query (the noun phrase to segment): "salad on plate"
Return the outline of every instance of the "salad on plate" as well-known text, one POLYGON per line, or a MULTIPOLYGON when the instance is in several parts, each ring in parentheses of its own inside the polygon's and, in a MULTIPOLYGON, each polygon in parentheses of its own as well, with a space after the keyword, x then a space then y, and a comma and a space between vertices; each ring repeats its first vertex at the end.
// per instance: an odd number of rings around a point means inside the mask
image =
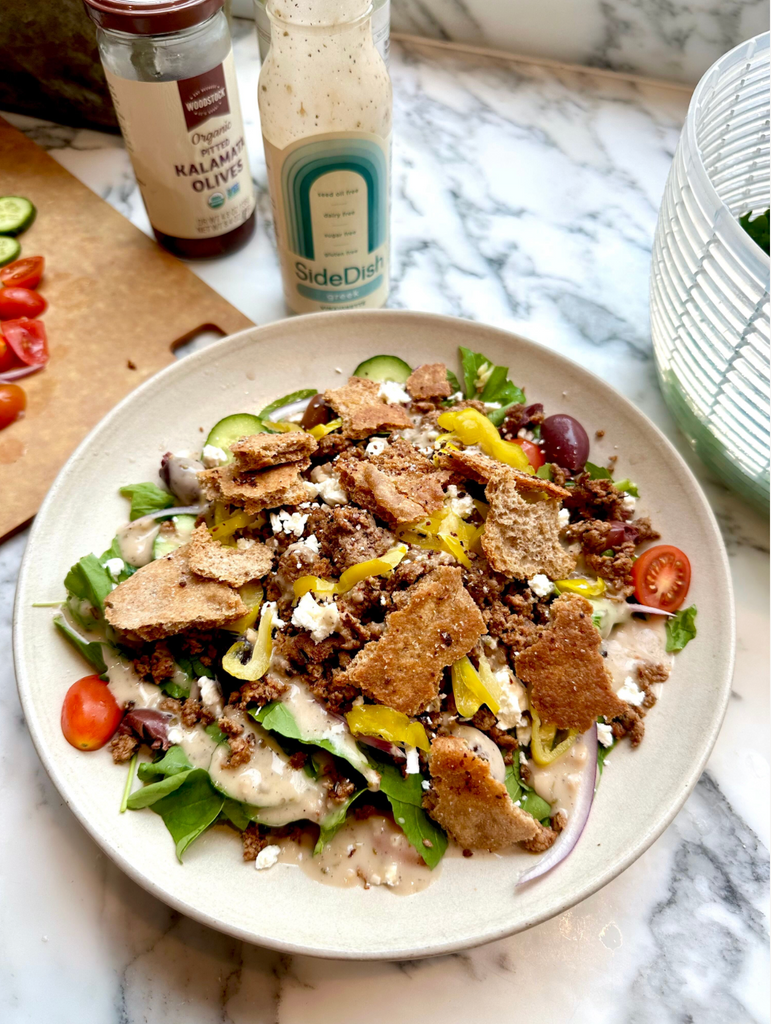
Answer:
POLYGON ((274 400, 258 412, 235 412, 213 425, 202 447, 163 455, 157 480, 125 484, 129 515, 103 554, 87 554, 72 566, 64 581, 67 595, 53 623, 93 668, 64 695, 61 720, 65 739, 84 752, 108 747, 116 764, 129 766, 117 812, 150 809, 163 819, 180 860, 192 843, 216 825, 241 834, 244 859, 263 871, 278 863, 296 864, 322 882, 414 892, 431 882, 443 857, 529 852, 520 885, 546 873, 568 855, 581 836, 608 753, 625 737, 636 747, 677 653, 696 635, 696 607, 684 608, 692 572, 686 554, 663 542, 647 517, 638 515, 636 485, 616 472, 614 455, 604 466, 590 462, 590 438, 569 413, 546 411, 483 354, 460 348, 460 379, 441 362, 412 367, 396 356, 374 356, 322 393, 311 387, 274 400))

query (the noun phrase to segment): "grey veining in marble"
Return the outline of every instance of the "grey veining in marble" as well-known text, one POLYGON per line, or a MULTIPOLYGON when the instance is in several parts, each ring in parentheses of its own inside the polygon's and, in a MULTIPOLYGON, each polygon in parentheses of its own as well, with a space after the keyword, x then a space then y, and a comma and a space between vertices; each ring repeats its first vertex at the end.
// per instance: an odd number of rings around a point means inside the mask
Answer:
POLYGON ((524 55, 547 58, 694 84, 716 59, 742 41, 769 28, 768 0, 540 0, 536 3, 531 0, 392 0, 392 27, 394 31, 486 47, 524 55))
MULTIPOLYGON (((94 845, 62 802, 36 757, 21 716, 8 657, 0 662, 0 785, 4 810, 0 857, 0 1019, 7 1024, 319 1024, 391 1024, 395 1021, 451 1022, 568 1021, 578 1024, 768 1024, 768 525, 705 474, 676 431, 656 387, 647 327, 647 278, 656 211, 688 98, 687 91, 456 53, 421 44, 394 47, 395 123, 393 223, 394 283, 391 305, 471 317, 528 335, 586 365, 628 395, 674 440, 704 484, 727 543, 737 602, 738 649, 732 701, 707 770, 683 809, 658 841, 620 877, 577 907, 526 933, 450 957, 416 963, 352 964, 283 956, 230 939, 185 919, 137 887, 94 845)), ((259 323, 283 315, 255 101, 258 64, 253 33, 237 25, 236 58, 253 174, 259 190, 259 230, 238 256, 195 266, 196 272, 259 323)), ((57 159, 142 228, 150 229, 120 139, 14 119, 57 159)), ((25 533, 0 545, 0 651, 9 651, 11 604, 25 533)))

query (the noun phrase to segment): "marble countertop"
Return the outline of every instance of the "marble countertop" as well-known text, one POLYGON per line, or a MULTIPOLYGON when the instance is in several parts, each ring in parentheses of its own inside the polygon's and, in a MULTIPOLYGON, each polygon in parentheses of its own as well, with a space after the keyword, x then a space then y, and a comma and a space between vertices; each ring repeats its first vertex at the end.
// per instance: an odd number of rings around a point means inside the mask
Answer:
MULTIPOLYGON (((522 333, 587 366, 636 402, 673 440, 701 479, 723 530, 736 589, 738 622, 737 667, 727 718, 707 769, 681 813, 658 841, 623 875, 577 907, 523 934, 454 956, 413 963, 336 963, 274 953, 220 935, 173 912, 127 879, 93 843, 65 806, 36 758, 19 706, 8 652, 0 667, 0 767, 5 814, 0 849, 0 883, 4 923, 0 937, 0 1002, 6 1024, 71 1024, 88 1018, 102 1024, 269 1024, 385 1024, 393 1020, 456 1021, 554 1020, 598 1024, 744 1024, 768 1022, 768 542, 767 523, 707 477, 674 426, 657 388, 648 332, 648 266, 658 205, 688 101, 688 91, 611 76, 494 59, 411 42, 394 45, 395 124, 392 306, 474 318, 522 333)), ((248 247, 236 256, 193 268, 257 323, 284 316, 256 109, 257 51, 252 25, 236 22, 236 51, 253 173, 259 189, 259 229, 248 247)), ((146 231, 149 227, 120 138, 10 117, 66 167, 146 231)), ((9 652, 12 600, 25 532, 0 545, 0 649, 9 652)))

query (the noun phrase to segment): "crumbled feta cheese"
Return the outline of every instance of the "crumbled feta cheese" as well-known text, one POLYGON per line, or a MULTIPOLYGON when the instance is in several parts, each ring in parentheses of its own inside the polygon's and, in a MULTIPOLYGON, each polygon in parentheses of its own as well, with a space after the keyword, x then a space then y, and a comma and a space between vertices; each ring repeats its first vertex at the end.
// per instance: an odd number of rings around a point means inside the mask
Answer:
POLYGON ((540 598, 545 598, 549 596, 554 589, 554 585, 545 574, 537 573, 532 579, 528 580, 528 584, 531 590, 540 598))
POLYGON ((318 539, 315 534, 311 534, 311 535, 304 539, 304 545, 311 550, 316 554, 319 554, 320 550, 320 545, 318 539))
POLYGON ((334 602, 317 603, 312 594, 308 591, 300 600, 294 610, 291 623, 299 628, 308 630, 315 643, 319 643, 335 632, 340 623, 340 618, 338 610, 334 602))
MULTIPOLYGON (((267 602, 262 605, 260 614, 260 618, 264 617, 271 610, 273 614, 273 628, 280 629, 284 628, 286 624, 277 614, 277 606, 276 602, 267 602)), ((256 632, 253 639, 249 637, 249 632, 247 632, 247 639, 254 643, 256 640, 256 632)))
POLYGON ((532 735, 532 728, 530 724, 516 726, 516 737, 520 746, 526 746, 530 743, 532 735))
POLYGON ((291 514, 284 509, 280 509, 277 513, 270 513, 270 520, 273 533, 277 534, 282 532, 286 535, 293 535, 297 537, 301 536, 304 530, 309 514, 305 514, 297 512, 291 514))
POLYGON ((605 747, 611 747, 614 741, 614 738, 611 726, 605 723, 598 723, 597 727, 598 741, 605 747))
POLYGON ((561 508, 558 513, 558 522, 560 530, 565 529, 569 525, 570 517, 570 513, 568 509, 561 508))
POLYGON ((498 725, 502 730, 507 731, 527 723, 522 713, 528 707, 524 689, 518 681, 513 678, 509 669, 505 668, 495 672, 495 677, 500 685, 500 707, 496 717, 498 725))
POLYGON ((200 692, 201 700, 204 706, 213 710, 220 715, 222 711, 222 695, 219 683, 215 680, 205 676, 198 678, 198 684, 200 692))
POLYGON ((424 779, 421 783, 421 786, 423 790, 429 790, 431 786, 431 784, 429 780, 424 779))
POLYGON ((458 402, 464 400, 464 395, 462 391, 458 391, 449 396, 447 400, 449 402, 458 402))
POLYGON ((634 495, 626 494, 622 500, 622 504, 624 509, 630 512, 634 512, 636 507, 636 499, 634 495))
POLYGON ((406 391, 399 383, 392 381, 386 381, 380 384, 378 394, 381 399, 388 403, 396 404, 403 403, 408 403, 412 400, 406 391))
POLYGON ((120 558, 116 557, 107 560, 104 564, 104 567, 113 579, 116 580, 125 567, 124 561, 120 558))
POLYGON ((385 869, 383 881, 388 886, 394 886, 398 884, 399 880, 399 870, 396 862, 391 862, 385 869))
POLYGON ((276 864, 281 852, 281 847, 277 845, 270 845, 263 848, 257 855, 255 862, 255 866, 256 870, 265 870, 270 868, 276 864))
POLYGON ((386 438, 375 437, 367 445, 365 449, 366 454, 370 456, 376 456, 382 453, 388 446, 388 442, 386 438))
POLYGON ((208 444, 204 446, 202 453, 202 462, 206 468, 215 468, 228 462, 228 456, 224 450, 216 446, 208 444))
POLYGON ((419 774, 420 770, 420 763, 417 748, 411 746, 405 745, 406 763, 406 770, 407 774, 419 774))
POLYGON ((323 465, 314 468, 311 473, 311 480, 316 487, 317 495, 328 505, 339 505, 348 503, 348 496, 341 484, 337 475, 333 473, 329 465, 323 465))
POLYGON ((484 402, 485 409, 490 411, 497 410, 501 408, 501 403, 495 402, 484 402))
POLYGON ((256 545, 256 540, 252 538, 241 537, 236 539, 236 548, 239 550, 248 550, 256 545))
POLYGON ((535 436, 532 430, 523 427, 518 430, 518 438, 524 439, 530 441, 530 442, 534 441, 535 436))
POLYGON ((448 505, 451 511, 461 518, 468 517, 474 510, 474 505, 473 498, 467 494, 459 495, 458 486, 450 484, 447 489, 448 505))
POLYGON ((181 744, 183 740, 184 736, 183 730, 177 726, 173 726, 168 729, 167 734, 168 740, 170 744, 175 745, 181 744))
POLYGON ((638 687, 631 676, 627 676, 624 681, 624 685, 617 692, 617 696, 621 699, 632 705, 637 707, 641 706, 644 700, 645 696, 644 692, 638 687))

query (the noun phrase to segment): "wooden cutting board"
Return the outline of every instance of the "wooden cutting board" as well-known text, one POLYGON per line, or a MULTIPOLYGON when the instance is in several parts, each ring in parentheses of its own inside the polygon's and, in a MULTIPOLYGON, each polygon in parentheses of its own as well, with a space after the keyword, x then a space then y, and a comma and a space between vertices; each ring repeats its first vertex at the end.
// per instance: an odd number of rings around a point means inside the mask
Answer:
POLYGON ((0 117, 0 195, 16 194, 28 197, 39 210, 33 226, 20 237, 22 256, 43 255, 47 264, 40 290, 50 305, 44 315, 51 357, 45 370, 19 382, 27 393, 26 416, 0 432, 0 538, 26 522, 35 512, 61 466, 89 430, 125 395, 174 359, 172 349, 204 328, 213 327, 229 334, 253 325, 251 321, 52 159, 47 153, 0 117))

